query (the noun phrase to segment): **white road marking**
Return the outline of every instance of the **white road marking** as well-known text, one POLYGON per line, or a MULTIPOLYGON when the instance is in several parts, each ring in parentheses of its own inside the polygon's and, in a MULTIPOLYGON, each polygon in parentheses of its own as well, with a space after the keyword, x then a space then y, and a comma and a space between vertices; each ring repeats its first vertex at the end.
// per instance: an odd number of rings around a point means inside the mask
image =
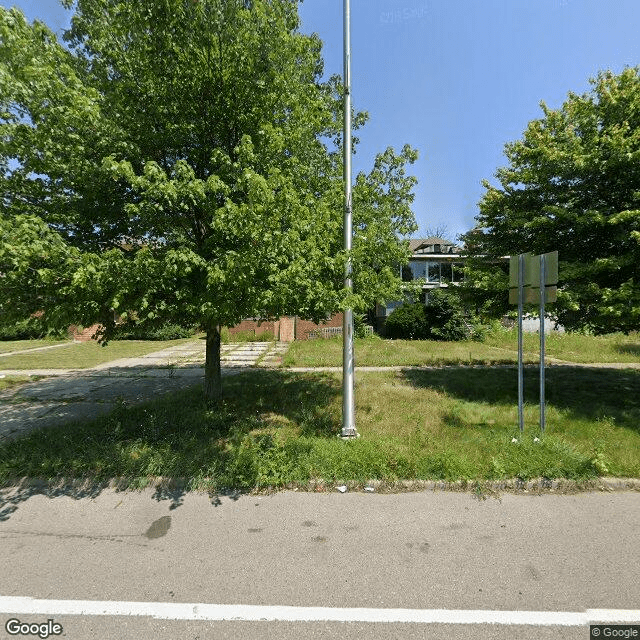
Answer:
POLYGON ((640 623, 640 610, 589 609, 582 612, 419 609, 391 609, 234 605, 225 605, 198 603, 56 600, 19 597, 0 596, 0 611, 15 614, 110 616, 142 616, 173 620, 246 621, 337 622, 394 623, 443 624, 487 624, 541 626, 584 626, 595 623, 640 623))

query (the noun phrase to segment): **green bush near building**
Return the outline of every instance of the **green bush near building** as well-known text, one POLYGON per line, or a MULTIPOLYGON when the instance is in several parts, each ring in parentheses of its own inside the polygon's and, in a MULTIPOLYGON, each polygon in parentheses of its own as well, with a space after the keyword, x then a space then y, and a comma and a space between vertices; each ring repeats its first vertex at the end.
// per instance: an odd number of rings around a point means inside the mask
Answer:
POLYGON ((435 290, 429 293, 427 304, 417 303, 406 303, 394 310, 386 320, 385 329, 386 337, 394 339, 410 339, 448 341, 454 341, 467 339, 470 333, 466 323, 463 309, 458 297, 442 290, 435 290))

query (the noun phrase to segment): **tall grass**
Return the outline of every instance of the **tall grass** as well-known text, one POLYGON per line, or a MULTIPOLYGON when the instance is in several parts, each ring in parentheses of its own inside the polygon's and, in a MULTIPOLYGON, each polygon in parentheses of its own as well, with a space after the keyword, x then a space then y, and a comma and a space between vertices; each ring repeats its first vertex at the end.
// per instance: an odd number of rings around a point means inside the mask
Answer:
POLYGON ((324 482, 393 481, 407 479, 480 480, 539 477, 584 479, 602 475, 640 477, 640 373, 629 370, 607 370, 569 367, 549 371, 547 429, 544 437, 538 432, 537 383, 535 376, 526 378, 525 435, 517 430, 515 372, 509 369, 408 371, 358 374, 356 386, 356 422, 362 438, 346 443, 337 438, 341 421, 340 379, 332 373, 295 374, 283 371, 251 371, 226 380, 225 399, 217 410, 208 408, 198 387, 136 407, 119 407, 112 414, 89 423, 78 423, 33 433, 24 438, 0 445, 0 480, 7 482, 22 476, 114 478, 123 477, 136 487, 157 476, 188 478, 190 488, 309 486, 319 478, 324 482))
MULTIPOLYGON (((387 340, 376 336, 355 340, 355 358, 357 366, 410 366, 456 364, 514 364, 517 360, 517 330, 496 330, 488 333, 483 342, 466 341, 448 342, 413 340, 387 340)), ((578 363, 640 363, 640 336, 636 333, 626 336, 622 334, 613 334, 605 336, 592 336, 554 332, 546 337, 546 358, 578 363)), ((293 342, 284 359, 284 366, 340 366, 342 361, 342 343, 340 339, 293 342)), ((524 334, 524 362, 536 364, 539 360, 539 334, 524 334)))

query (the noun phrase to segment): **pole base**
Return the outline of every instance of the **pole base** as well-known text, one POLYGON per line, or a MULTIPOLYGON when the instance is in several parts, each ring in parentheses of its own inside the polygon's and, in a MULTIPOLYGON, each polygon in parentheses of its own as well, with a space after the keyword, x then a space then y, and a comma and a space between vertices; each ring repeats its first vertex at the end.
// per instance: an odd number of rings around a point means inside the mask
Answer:
POLYGON ((355 428, 351 428, 353 429, 342 430, 342 432, 337 436, 340 438, 344 440, 348 440, 355 439, 360 437, 360 435, 355 428))

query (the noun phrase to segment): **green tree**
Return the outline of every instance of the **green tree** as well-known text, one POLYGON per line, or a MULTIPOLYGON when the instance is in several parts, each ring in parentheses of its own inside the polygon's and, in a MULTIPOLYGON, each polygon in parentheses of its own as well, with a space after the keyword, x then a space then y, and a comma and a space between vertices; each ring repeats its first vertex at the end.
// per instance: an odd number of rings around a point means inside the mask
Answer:
POLYGON ((558 250, 560 258, 560 288, 555 312, 559 321, 569 329, 581 329, 601 333, 639 329, 640 320, 640 68, 625 68, 622 73, 602 72, 592 82, 592 90, 584 95, 569 94, 561 108, 554 110, 542 104, 544 117, 530 122, 521 140, 507 144, 504 150, 510 165, 497 171, 498 187, 484 182, 485 190, 477 219, 478 227, 464 238, 471 254, 485 256, 485 267, 477 263, 468 273, 467 287, 476 285, 485 292, 484 304, 498 311, 506 301, 506 280, 504 276, 489 276, 490 266, 504 256, 530 251, 536 254, 558 250), (504 286, 501 293, 495 289, 504 286))
MULTIPOLYGON (((405 174, 416 153, 406 146, 399 155, 390 149, 378 157, 371 172, 358 176, 354 190, 354 295, 343 290, 341 151, 341 97, 337 77, 323 84, 320 39, 299 32, 298 0, 78 0, 64 48, 42 23, 29 24, 19 11, 0 8, 0 183, 3 201, 0 258, 2 310, 6 315, 28 314, 43 309, 50 325, 102 323, 104 342, 114 335, 114 310, 124 319, 151 326, 168 321, 201 325, 207 333, 205 395, 212 400, 220 398, 220 328, 250 316, 270 317, 293 313, 316 320, 347 305, 362 310, 374 300, 396 297, 401 286, 394 267, 407 259, 408 245, 398 240, 415 229, 411 208, 413 178, 405 174)), ((364 124, 366 114, 353 114, 358 124, 364 124)))

